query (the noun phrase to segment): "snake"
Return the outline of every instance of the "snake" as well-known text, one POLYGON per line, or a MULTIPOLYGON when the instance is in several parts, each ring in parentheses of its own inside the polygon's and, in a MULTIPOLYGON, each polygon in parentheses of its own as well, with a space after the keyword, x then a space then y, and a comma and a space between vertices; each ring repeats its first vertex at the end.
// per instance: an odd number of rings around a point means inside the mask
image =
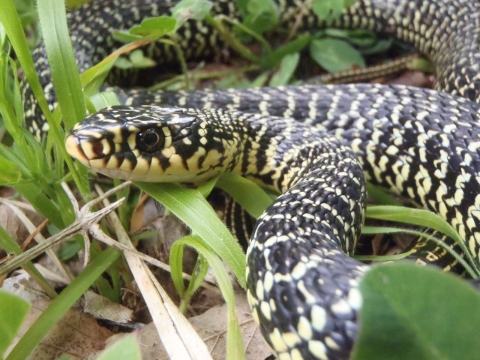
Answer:
MULTIPOLYGON (((248 301, 263 336, 279 359, 348 359, 358 334, 358 315, 363 303, 358 284, 371 267, 351 257, 363 222, 367 195, 365 182, 369 181, 438 214, 456 229, 475 258, 480 258, 480 53, 480 4, 475 0, 358 0, 337 18, 327 21, 318 18, 312 10, 311 2, 278 0, 279 28, 288 29, 298 25, 298 31, 311 31, 327 26, 351 29, 366 29, 389 35, 412 45, 431 60, 435 68, 436 82, 434 90, 395 85, 363 84, 335 85, 308 85, 237 89, 151 92, 141 89, 113 88, 122 105, 103 109, 76 125, 66 138, 67 152, 85 165, 114 178, 153 181, 201 182, 226 171, 237 173, 281 194, 257 221, 246 256, 248 301), (302 21, 297 21, 301 9, 302 21)), ((125 1, 109 0, 93 2, 69 14, 70 31, 79 69, 84 70, 107 55, 117 45, 108 35, 110 29, 128 28, 149 16, 168 14, 175 1, 125 1)), ((187 59, 207 58, 222 50, 222 39, 206 22, 191 19, 178 31, 177 40, 187 59)), ((47 95, 54 107, 55 97, 44 48, 41 44, 33 53, 47 95)), ((46 130, 35 104, 27 87, 24 91, 26 117, 34 119, 28 127, 35 134, 46 130)), ((212 15, 224 14, 238 20, 241 15, 230 0, 213 1, 212 15)), ((147 53, 166 62, 173 60, 174 52, 170 46, 158 45, 147 48, 147 53)))

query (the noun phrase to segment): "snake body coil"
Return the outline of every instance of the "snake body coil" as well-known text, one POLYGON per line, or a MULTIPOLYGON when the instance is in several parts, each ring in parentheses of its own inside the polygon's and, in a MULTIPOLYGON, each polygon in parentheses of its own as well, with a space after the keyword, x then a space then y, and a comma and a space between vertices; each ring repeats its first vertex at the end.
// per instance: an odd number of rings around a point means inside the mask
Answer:
MULTIPOLYGON (((480 146, 479 67, 480 6, 475 0, 419 1, 358 1, 331 25, 350 28, 367 28, 390 34, 413 44, 433 60, 437 73, 437 89, 449 93, 398 86, 364 85, 281 87, 257 89, 150 93, 139 90, 116 90, 125 106, 102 110, 77 126, 67 138, 67 148, 72 155, 87 165, 111 176, 152 181, 195 181, 213 176, 220 171, 235 171, 283 193, 258 221, 247 255, 247 275, 249 303, 265 337, 280 359, 347 359, 357 334, 357 313, 362 303, 357 283, 368 267, 345 255, 352 253, 363 217, 365 194, 364 177, 437 213, 457 229, 476 258, 480 258, 480 146), (178 106, 190 109, 160 109, 159 105, 178 106)), ((171 5, 168 1, 119 3, 113 2, 88 6, 71 15, 73 40, 77 47, 81 70, 102 58, 113 44, 103 36, 93 45, 92 31, 102 33, 112 27, 129 27, 146 16, 166 13, 171 5)), ((213 53, 220 39, 211 29, 201 22, 189 21, 179 42, 189 59, 213 53)), ((298 14, 296 2, 279 1, 282 27, 292 26, 298 14)), ((216 1, 212 12, 237 16, 231 2, 216 1)), ((302 26, 306 29, 325 25, 307 10, 302 26)), ((49 74, 44 61, 37 62, 52 100, 49 74)), ((171 50, 161 47, 151 51, 168 60, 171 50)), ((27 100, 27 116, 34 116, 38 110, 27 100)), ((36 51, 37 58, 45 57, 43 47, 36 51)), ((39 131, 43 125, 34 123, 31 130, 39 131)))

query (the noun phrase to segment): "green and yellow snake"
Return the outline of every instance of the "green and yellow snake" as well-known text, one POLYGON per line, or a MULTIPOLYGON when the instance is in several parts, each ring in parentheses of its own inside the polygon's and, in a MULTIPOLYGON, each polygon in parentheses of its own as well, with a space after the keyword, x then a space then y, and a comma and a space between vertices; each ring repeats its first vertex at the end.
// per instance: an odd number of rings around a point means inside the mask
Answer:
MULTIPOLYGON (((357 284, 369 267, 351 258, 364 216, 366 179, 439 214, 458 231, 475 257, 480 258, 480 106, 476 103, 480 98, 480 4, 475 0, 360 0, 328 25, 346 28, 364 28, 391 35, 414 46, 433 61, 437 73, 436 91, 408 87, 364 84, 166 92, 115 89, 124 106, 103 109, 76 126, 65 141, 69 153, 86 165, 109 176, 134 180, 198 182, 227 171, 238 173, 282 194, 258 220, 247 254, 248 300, 262 333, 279 359, 347 359, 358 333, 357 314, 363 302, 357 284)), ((71 35, 81 70, 99 61, 115 47, 108 29, 128 28, 148 16, 167 14, 174 3, 167 0, 131 1, 109 0, 94 2, 70 14, 71 35)), ((192 20, 180 31, 178 41, 188 59, 212 55, 220 48, 219 35, 204 23, 192 20)), ((280 27, 292 27, 300 6, 305 9, 300 31, 326 26, 312 13, 308 2, 279 0, 280 27)), ((34 54, 48 96, 55 101, 44 49, 41 45, 34 54)), ((212 13, 239 17, 231 0, 214 1, 212 13)), ((159 46, 150 50, 151 54, 166 61, 173 57, 171 48, 159 46)), ((38 119, 40 114, 26 88, 26 115, 38 119)), ((30 127, 33 132, 43 131, 43 125, 35 120, 30 127)))

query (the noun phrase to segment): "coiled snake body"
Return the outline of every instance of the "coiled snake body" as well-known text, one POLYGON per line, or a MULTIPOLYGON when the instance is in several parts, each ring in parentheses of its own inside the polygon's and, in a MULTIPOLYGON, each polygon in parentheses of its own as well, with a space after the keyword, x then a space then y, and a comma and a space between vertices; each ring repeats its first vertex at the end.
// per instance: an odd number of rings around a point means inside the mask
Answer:
MULTIPOLYGON (((367 85, 315 86, 149 93, 139 90, 116 90, 125 107, 104 109, 75 127, 66 142, 69 153, 87 165, 111 176, 152 181, 196 181, 213 176, 220 171, 235 171, 283 193, 258 221, 247 255, 248 298, 255 318, 260 324, 262 333, 280 359, 347 359, 357 333, 357 313, 362 303, 357 283, 368 267, 345 255, 353 252, 363 219, 366 179, 438 213, 457 229, 476 258, 480 257, 480 160, 479 63, 480 6, 475 0, 417 1, 389 0, 356 1, 333 26, 374 29, 411 43, 433 60, 437 73, 437 91, 397 86, 367 85)), ((113 2, 90 5, 72 14, 72 38, 77 47, 80 69, 85 68, 105 55, 112 41, 103 39, 107 29, 132 26, 146 16, 166 13, 171 5, 168 1, 117 3, 113 2)), ((219 40, 216 34, 202 22, 189 21, 180 42, 187 56, 192 58, 213 52, 219 40)), ((296 19, 298 3, 281 0, 281 26, 291 26, 296 19)), ((212 11, 236 15, 231 2, 217 1, 212 11)), ((324 26, 307 8, 302 27, 324 26)), ((37 60, 46 85, 50 82, 45 63, 37 60)), ((169 58, 170 50, 159 47, 157 55, 169 58)), ((38 109, 27 104, 27 116, 34 116, 38 109)), ((44 57, 44 49, 39 47, 35 56, 44 57)), ((34 123, 31 130, 38 131, 43 127, 34 123)))

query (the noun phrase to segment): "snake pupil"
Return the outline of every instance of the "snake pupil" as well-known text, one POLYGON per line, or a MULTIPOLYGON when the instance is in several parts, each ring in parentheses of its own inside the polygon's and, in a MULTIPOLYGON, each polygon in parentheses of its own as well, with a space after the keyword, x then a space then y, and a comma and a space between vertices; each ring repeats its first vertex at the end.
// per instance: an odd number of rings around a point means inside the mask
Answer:
POLYGON ((157 150, 164 145, 164 139, 163 134, 159 133, 160 130, 156 129, 148 129, 147 131, 141 132, 137 135, 137 144, 138 148, 142 151, 149 152, 153 152, 157 150))

